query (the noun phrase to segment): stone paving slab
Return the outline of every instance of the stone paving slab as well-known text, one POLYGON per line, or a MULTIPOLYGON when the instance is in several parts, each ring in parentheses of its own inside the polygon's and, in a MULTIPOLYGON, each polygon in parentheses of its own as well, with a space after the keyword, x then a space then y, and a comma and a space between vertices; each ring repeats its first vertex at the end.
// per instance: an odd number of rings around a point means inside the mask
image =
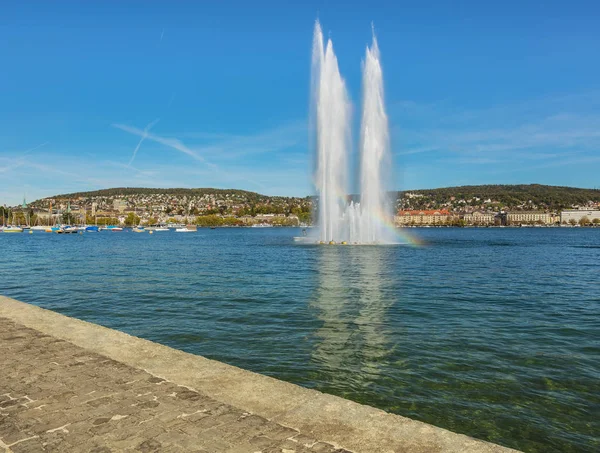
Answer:
POLYGON ((206 395, 95 353, 18 324, 5 318, 0 318, 0 446, 7 452, 121 452, 258 452, 341 452, 346 451, 303 435, 296 430, 220 402, 206 395))
POLYGON ((177 350, 0 296, 0 452, 133 452, 330 453, 334 452, 475 453, 503 453, 516 451, 338 398, 177 350))

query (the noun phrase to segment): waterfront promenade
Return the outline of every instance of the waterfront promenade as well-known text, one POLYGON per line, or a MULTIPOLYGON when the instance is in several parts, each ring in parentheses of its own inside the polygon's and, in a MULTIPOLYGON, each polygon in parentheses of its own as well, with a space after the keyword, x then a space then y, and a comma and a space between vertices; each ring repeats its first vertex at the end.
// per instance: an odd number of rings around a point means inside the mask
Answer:
POLYGON ((116 331, 68 317, 11 299, 0 296, 0 451, 17 453, 24 452, 201 452, 407 452, 415 453, 462 452, 508 452, 512 450, 359 404, 176 350, 116 331))

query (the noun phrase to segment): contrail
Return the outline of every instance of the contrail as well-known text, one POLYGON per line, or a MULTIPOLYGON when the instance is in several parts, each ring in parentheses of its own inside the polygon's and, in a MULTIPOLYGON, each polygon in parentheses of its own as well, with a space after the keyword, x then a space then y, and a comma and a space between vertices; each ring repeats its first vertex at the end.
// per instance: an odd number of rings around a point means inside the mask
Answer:
POLYGON ((48 144, 49 142, 47 141, 38 145, 33 148, 30 149, 23 152, 22 155, 23 156, 32 152, 48 144))
POLYGON ((143 130, 122 124, 116 123, 111 125, 112 126, 132 134, 164 145, 188 155, 199 161, 207 163, 204 158, 183 144, 180 140, 173 138, 169 138, 158 136, 143 130))
POLYGON ((141 145, 143 142, 148 136, 149 131, 150 131, 155 124, 160 120, 158 119, 157 119, 147 125, 144 129, 140 139, 138 143, 133 152, 133 154, 127 166, 131 166, 141 145))

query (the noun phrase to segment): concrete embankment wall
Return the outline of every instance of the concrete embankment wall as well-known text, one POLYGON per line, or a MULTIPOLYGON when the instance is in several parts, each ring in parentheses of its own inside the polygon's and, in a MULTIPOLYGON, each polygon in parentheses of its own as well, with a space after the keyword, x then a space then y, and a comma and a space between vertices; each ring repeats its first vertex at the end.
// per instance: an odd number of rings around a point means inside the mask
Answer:
POLYGON ((356 452, 400 452, 423 453, 453 452, 457 453, 482 452, 509 452, 514 450, 478 440, 427 424, 389 413, 337 397, 329 395, 177 350, 97 325, 71 318, 28 304, 0 296, 0 316, 30 328, 133 367, 144 370, 153 375, 190 388, 223 402, 325 441, 356 452))

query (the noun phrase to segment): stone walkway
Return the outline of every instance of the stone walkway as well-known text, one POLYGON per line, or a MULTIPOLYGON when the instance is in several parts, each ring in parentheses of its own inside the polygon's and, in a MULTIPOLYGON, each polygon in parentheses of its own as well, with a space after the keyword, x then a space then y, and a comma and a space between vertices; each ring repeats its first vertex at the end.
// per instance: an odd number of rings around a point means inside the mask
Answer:
POLYGON ((295 430, 215 400, 201 393, 154 376, 143 370, 138 369, 0 317, 0 452, 92 452, 96 453, 119 452, 284 452, 343 452, 348 451, 324 442, 319 442, 295 430))

